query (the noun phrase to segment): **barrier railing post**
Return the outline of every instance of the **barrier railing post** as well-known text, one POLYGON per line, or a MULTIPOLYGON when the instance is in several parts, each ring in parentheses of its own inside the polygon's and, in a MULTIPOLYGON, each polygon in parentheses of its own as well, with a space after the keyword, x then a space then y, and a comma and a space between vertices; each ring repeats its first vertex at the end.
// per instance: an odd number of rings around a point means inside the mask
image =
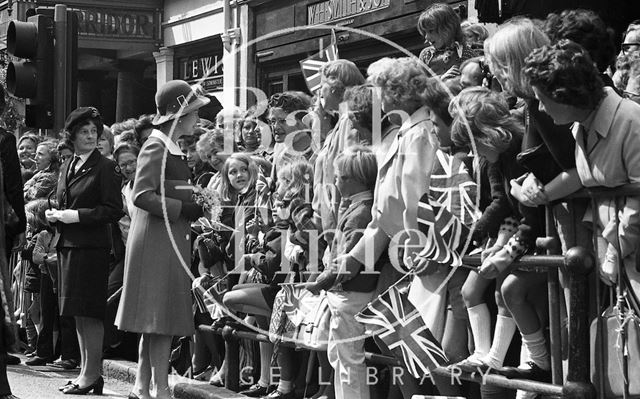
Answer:
POLYGON ((570 305, 569 328, 569 362, 567 380, 563 387, 563 397, 574 399, 595 399, 596 391, 590 381, 590 356, 588 306, 584 305, 588 303, 588 282, 587 277, 594 267, 594 260, 590 252, 581 247, 575 247, 568 250, 565 256, 565 263, 570 276, 570 305))
POLYGON ((225 326, 222 332, 222 336, 225 342, 225 360, 227 364, 227 368, 225 376, 225 387, 230 390, 236 392, 239 390, 240 365, 239 353, 240 351, 238 338, 234 334, 234 329, 229 326, 225 326))

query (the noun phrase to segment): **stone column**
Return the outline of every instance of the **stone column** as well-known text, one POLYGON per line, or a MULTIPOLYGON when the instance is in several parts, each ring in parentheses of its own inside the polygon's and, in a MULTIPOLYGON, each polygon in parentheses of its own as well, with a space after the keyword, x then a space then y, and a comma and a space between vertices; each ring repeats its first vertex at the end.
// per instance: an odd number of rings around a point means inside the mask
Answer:
POLYGON ((149 100, 149 89, 144 85, 143 74, 145 68, 149 64, 139 61, 129 61, 125 62, 121 61, 119 64, 119 70, 117 74, 117 83, 116 110, 115 121, 119 122, 129 118, 138 118, 143 111, 145 101, 153 101, 153 99, 149 100))
POLYGON ((161 47, 158 52, 153 52, 153 55, 156 61, 157 73, 157 87, 158 89, 166 82, 174 79, 174 52, 173 48, 161 47))

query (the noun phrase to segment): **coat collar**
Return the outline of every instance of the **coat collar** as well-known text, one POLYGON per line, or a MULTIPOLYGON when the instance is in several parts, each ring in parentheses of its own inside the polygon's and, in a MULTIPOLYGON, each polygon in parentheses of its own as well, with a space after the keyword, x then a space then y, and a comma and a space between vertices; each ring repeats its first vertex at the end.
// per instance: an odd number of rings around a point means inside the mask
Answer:
POLYGON ((184 156, 186 155, 182 152, 177 144, 162 132, 160 130, 154 129, 150 135, 149 138, 153 137, 158 139, 162 141, 166 146, 169 153, 176 156, 184 156))
POLYGON ((427 106, 422 106, 406 119, 400 127, 396 136, 392 142, 391 147, 385 156, 384 160, 379 167, 379 171, 382 166, 386 165, 390 160, 394 158, 399 148, 399 143, 401 136, 411 129, 413 127, 421 122, 430 120, 427 106))
POLYGON ((73 157, 70 158, 66 163, 64 168, 65 172, 65 177, 67 180, 67 188, 69 187, 89 172, 99 161, 102 156, 98 150, 94 149, 90 154, 84 163, 83 163, 78 171, 71 180, 68 180, 69 170, 73 157))

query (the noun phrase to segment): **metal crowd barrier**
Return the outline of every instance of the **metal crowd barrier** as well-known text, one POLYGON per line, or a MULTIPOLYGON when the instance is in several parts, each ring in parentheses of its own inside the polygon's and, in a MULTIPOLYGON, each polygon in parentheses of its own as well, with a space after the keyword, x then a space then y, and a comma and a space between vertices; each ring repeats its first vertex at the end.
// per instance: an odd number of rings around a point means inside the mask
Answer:
MULTIPOLYGON (((493 385, 508 389, 518 389, 535 392, 540 394, 571 399, 587 399, 604 398, 601 386, 597 392, 591 381, 590 374, 590 325, 588 304, 589 294, 589 277, 596 279, 597 311, 601 311, 599 275, 592 273, 595 267, 595 261, 592 251, 579 247, 570 248, 564 256, 552 253, 558 251, 559 246, 553 238, 555 235, 549 207, 547 210, 547 237, 538 240, 538 246, 548 251, 548 255, 523 256, 513 266, 533 266, 546 268, 548 275, 549 322, 552 372, 552 383, 543 383, 534 381, 510 379, 494 374, 483 376, 479 374, 461 373, 460 379, 493 385), (560 311, 560 286, 558 278, 558 269, 563 265, 569 274, 570 294, 569 341, 568 372, 565 381, 563 377, 560 311)), ((227 326, 217 331, 209 326, 200 326, 199 330, 221 334, 225 340, 226 360, 229 367, 226 375, 225 386, 233 391, 239 390, 239 339, 246 339, 263 342, 270 342, 268 336, 227 326)), ((609 188, 584 189, 572 195, 567 199, 590 198, 595 203, 596 198, 613 197, 640 196, 640 184, 630 184, 621 187, 609 188)), ((391 365, 402 365, 397 359, 374 353, 366 353, 366 359, 373 363, 391 365)), ((482 263, 478 256, 464 257, 464 265, 478 266, 482 263)), ((452 372, 444 367, 433 371, 436 375, 450 376, 452 372)), ((598 371, 602 377, 602 364, 597 364, 598 371)), ((592 206, 594 214, 598 208, 592 206)), ((294 346, 286 342, 281 345, 294 346)), ((628 386, 627 391, 624 397, 628 398, 628 386)), ((598 378, 601 384, 604 378, 598 378)))

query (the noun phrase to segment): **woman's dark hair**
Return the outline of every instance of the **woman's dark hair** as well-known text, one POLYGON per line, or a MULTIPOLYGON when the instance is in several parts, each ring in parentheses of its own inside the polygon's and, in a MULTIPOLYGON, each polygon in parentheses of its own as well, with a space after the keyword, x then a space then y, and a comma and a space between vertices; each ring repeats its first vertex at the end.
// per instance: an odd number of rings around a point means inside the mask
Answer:
POLYGON ((458 84, 456 79, 450 79, 438 84, 434 84, 425 99, 425 104, 449 127, 453 121, 453 119, 449 112, 449 105, 452 99, 452 98, 447 89, 448 89, 454 97, 461 91, 461 86, 458 84))
POLYGON ((295 117, 299 120, 301 120, 307 112, 296 112, 299 111, 307 111, 311 105, 311 98, 305 93, 298 91, 287 91, 282 93, 276 93, 269 98, 268 104, 269 108, 281 108, 288 114, 295 113, 295 117))
POLYGON ((69 140, 72 143, 74 143, 77 135, 81 128, 91 123, 95 125, 97 130, 97 141, 103 136, 104 131, 104 127, 102 119, 99 115, 97 117, 89 116, 77 122, 72 126, 70 131, 65 131, 64 138, 69 140))
POLYGON ((140 150, 138 146, 126 143, 122 143, 117 146, 113 154, 114 158, 117 162, 119 156, 123 154, 124 153, 130 153, 136 156, 136 158, 139 154, 140 150))
POLYGON ((592 60, 596 63, 598 70, 602 73, 615 62, 616 51, 612 35, 609 29, 601 17, 592 10, 578 9, 565 10, 558 14, 549 14, 545 22, 544 30, 553 44, 562 39, 567 39, 579 44, 588 52, 592 60))
POLYGON ((57 151, 59 154, 62 150, 67 149, 73 152, 74 150, 73 144, 67 139, 62 138, 58 143, 57 147, 57 151))
POLYGON ((569 40, 563 39, 556 43, 536 49, 526 58, 523 71, 529 80, 531 85, 539 89, 553 100, 559 103, 576 107, 582 109, 593 110, 605 95, 604 86, 599 74, 587 51, 578 44, 569 40))
POLYGON ((141 115, 135 124, 134 129, 138 143, 142 143, 141 137, 143 131, 151 128, 151 129, 155 128, 152 122, 155 116, 151 114, 145 114, 141 115))

